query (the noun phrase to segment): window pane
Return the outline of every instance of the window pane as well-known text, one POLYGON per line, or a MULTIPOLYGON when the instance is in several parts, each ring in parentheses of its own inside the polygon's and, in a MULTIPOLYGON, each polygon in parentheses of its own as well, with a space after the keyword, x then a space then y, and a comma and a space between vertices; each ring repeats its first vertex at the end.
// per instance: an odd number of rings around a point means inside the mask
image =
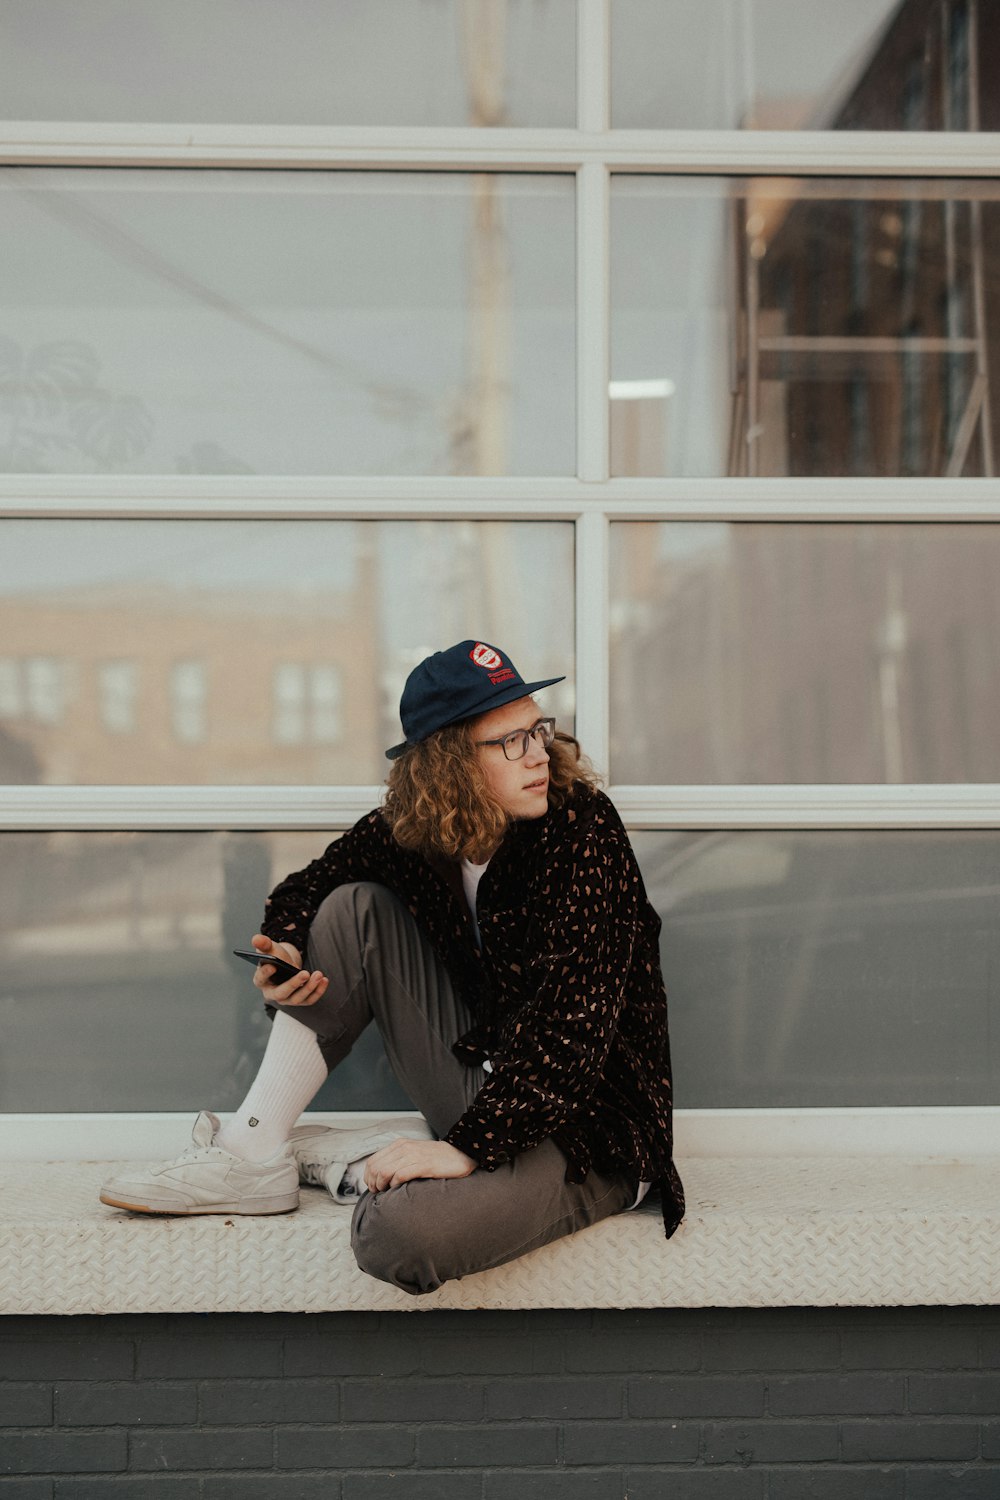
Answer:
POLYGON ((574 125, 576 69, 575 0, 418 0, 392 0, 391 5, 357 0, 57 0, 0 0, 4 46, 0 54, 0 87, 7 119, 333 125, 574 125))
MULTIPOLYGON (((232 1109, 238 1104, 263 1052, 270 1026, 251 982, 252 969, 229 954, 233 947, 247 947, 262 917, 264 897, 278 880, 318 855, 334 835, 320 833, 119 833, 0 834, 0 998, 4 1019, 2 1110, 13 1112, 232 1109)), ((373 1027, 315 1101, 318 1109, 404 1109, 408 1102, 396 1083, 373 1027)))
POLYGON ((633 835, 650 897, 663 915, 662 959, 671 1005, 671 1040, 679 1107, 857 1107, 994 1105, 1000 1101, 1000 885, 997 880, 1000 834, 993 831, 889 832, 866 831, 651 833, 633 835))
MULTIPOLYGON (((677 1101, 683 1107, 947 1106, 998 1103, 998 835, 993 832, 724 832, 633 834, 650 897, 664 917, 663 956, 670 998, 677 1101)), ((245 966, 227 955, 256 931, 265 890, 323 850, 329 833, 293 834, 0 834, 0 998, 5 1016, 2 1108, 9 1111, 184 1110, 235 1108, 259 1060, 268 1028, 245 966)), ((372 1030, 316 1102, 323 1108, 405 1108, 372 1030)))
POLYGON ((994 473, 994 435, 1000 422, 1000 397, 988 379, 991 351, 1000 333, 1000 193, 995 183, 751 179, 718 181, 619 176, 613 181, 611 423, 613 472, 620 475, 979 476, 994 473))
POLYGON ((97 680, 97 690, 102 724, 109 732, 127 734, 135 731, 138 688, 138 668, 136 662, 125 660, 106 662, 98 667, 97 680))
POLYGON ((81 473, 567 474, 575 471, 574 184, 570 175, 410 174, 10 168, 0 174, 0 470, 81 473))
POLYGON ((612 7, 613 123, 625 127, 814 130, 996 130, 997 92, 984 85, 994 76, 1000 21, 995 4, 964 0, 825 0, 708 0, 696 6, 688 0, 614 0, 612 7))
POLYGON ((407 672, 426 654, 468 637, 500 643, 527 678, 567 674, 570 680, 547 691, 544 703, 571 728, 573 708, 573 528, 571 523, 437 522, 0 521, 0 781, 81 784, 375 784, 389 770, 383 750, 399 740, 398 703, 407 672), (537 600, 546 599, 545 629, 539 632, 537 600))
POLYGON ((710 784, 1000 782, 1000 665, 997 658, 1000 527, 985 525, 635 523, 613 525, 611 594, 612 778, 615 783, 710 784))
POLYGON ((206 701, 208 689, 207 666, 204 661, 188 661, 175 664, 170 673, 171 725, 175 739, 180 743, 195 744, 199 743, 206 738, 206 701))

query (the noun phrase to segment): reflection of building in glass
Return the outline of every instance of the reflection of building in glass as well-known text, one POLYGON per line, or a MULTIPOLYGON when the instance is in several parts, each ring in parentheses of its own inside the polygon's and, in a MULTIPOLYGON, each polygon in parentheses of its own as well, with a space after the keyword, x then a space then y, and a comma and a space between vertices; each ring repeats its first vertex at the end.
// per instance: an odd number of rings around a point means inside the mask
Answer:
POLYGON ((164 585, 80 588, 33 599, 10 597, 0 600, 0 782, 190 784, 352 783, 380 751, 382 736, 374 564, 362 553, 350 584, 327 593, 311 588, 303 601, 291 589, 258 603, 253 589, 188 590, 164 585))
POLYGON ((139 685, 138 663, 124 659, 105 662, 97 668, 97 686, 101 718, 105 728, 111 733, 130 734, 135 732, 137 727, 137 705, 139 685))
POLYGON ((573 528, 563 522, 404 521, 214 522, 198 532, 169 522, 86 521, 55 536, 42 522, 6 522, 0 552, 0 780, 25 783, 310 784, 373 785, 387 774, 384 747, 400 739, 398 704, 406 675, 421 658, 457 639, 499 640, 530 675, 568 675, 547 697, 547 706, 571 728, 573 709, 573 528))
MULTIPOLYGON (((980 183, 895 181, 824 182, 767 180, 751 185, 735 207, 737 374, 729 468, 733 474, 974 476, 992 474, 1000 399, 989 383, 990 345, 1000 325, 1000 206, 980 183)), ((981 86, 1000 54, 1000 8, 961 1, 905 0, 848 99, 828 123, 831 128, 995 130, 1000 118, 995 92, 981 86)))
POLYGON ((864 524, 632 524, 616 527, 612 587, 612 779, 616 782, 796 784, 1000 781, 1000 674, 994 646, 1000 627, 996 585, 1000 546, 994 527, 864 524))
MULTIPOLYGON (((113 1098, 121 1109, 190 1109, 209 1096, 223 1109, 236 1106, 263 1047, 270 1027, 250 982, 251 969, 230 956, 233 946, 244 947, 259 924, 265 893, 283 876, 318 855, 330 836, 322 833, 93 833, 4 833, 0 839, 0 967, 5 1005, 0 1085, 5 1110, 93 1110, 97 1102, 113 1098), (196 1025, 183 1021, 189 1004, 199 1006, 196 1025)), ((373 1028, 337 1072, 336 1108, 365 1108, 375 1094, 391 1109, 405 1105, 373 1028)))
POLYGON ((847 98, 837 106, 825 128, 876 130, 997 130, 1000 117, 1000 101, 993 86, 1000 54, 1000 27, 993 0, 901 0, 890 23, 847 98))

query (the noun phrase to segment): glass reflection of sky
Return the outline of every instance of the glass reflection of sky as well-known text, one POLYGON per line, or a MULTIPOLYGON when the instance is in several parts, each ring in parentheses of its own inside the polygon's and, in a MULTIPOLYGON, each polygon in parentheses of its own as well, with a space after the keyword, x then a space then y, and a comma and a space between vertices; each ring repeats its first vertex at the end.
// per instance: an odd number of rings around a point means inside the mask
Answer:
POLYGON ((75 521, 52 522, 7 520, 0 523, 0 595, 36 594, 64 589, 87 590, 106 585, 140 586, 144 582, 170 583, 175 588, 275 587, 284 582, 343 589, 352 585, 357 547, 356 528, 353 522, 338 522, 335 534, 320 523, 299 522, 75 521))
POLYGON ((528 671, 542 646, 562 653, 571 673, 574 622, 572 527, 566 523, 403 521, 366 522, 338 521, 75 521, 7 520, 0 523, 0 596, 43 602, 43 597, 72 592, 76 604, 90 594, 97 605, 106 589, 140 592, 144 584, 181 593, 189 589, 217 595, 232 592, 253 597, 255 610, 283 607, 291 595, 314 593, 333 600, 356 586, 360 558, 371 548, 377 565, 379 623, 383 641, 390 651, 421 655, 468 636, 497 634, 496 620, 504 621, 502 646, 528 671))
POLYGON ((900 0, 741 0, 616 0, 612 7, 613 124, 633 128, 741 128, 750 112, 762 115, 758 125, 800 129, 824 125, 831 102, 841 99, 880 40, 900 0))

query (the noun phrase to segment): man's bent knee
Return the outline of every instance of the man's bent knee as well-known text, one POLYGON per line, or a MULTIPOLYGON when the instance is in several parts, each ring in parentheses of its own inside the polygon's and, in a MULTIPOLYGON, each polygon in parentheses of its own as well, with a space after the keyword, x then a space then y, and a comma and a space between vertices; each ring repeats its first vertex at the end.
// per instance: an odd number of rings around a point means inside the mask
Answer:
POLYGON ((349 882, 338 886, 325 897, 318 908, 314 921, 323 917, 326 921, 334 920, 342 914, 354 913, 384 899, 392 901, 397 899, 384 887, 376 882, 349 882))
POLYGON ((433 1291, 457 1273, 445 1264, 448 1246, 433 1231, 430 1216, 415 1205, 408 1185, 378 1193, 365 1193, 355 1211, 351 1233, 352 1248, 358 1265, 365 1273, 414 1295, 433 1291))

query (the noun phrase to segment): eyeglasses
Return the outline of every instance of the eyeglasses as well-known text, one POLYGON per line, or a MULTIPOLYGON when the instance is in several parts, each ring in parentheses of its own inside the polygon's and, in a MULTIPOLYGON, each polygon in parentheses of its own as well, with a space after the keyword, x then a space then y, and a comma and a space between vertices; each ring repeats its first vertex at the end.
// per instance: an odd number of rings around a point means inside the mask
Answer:
POLYGON ((519 729, 511 732, 501 738, 484 740, 475 743, 482 745, 499 745, 503 750, 504 755, 508 760, 515 761, 524 757, 527 752, 529 740, 534 739, 542 748, 547 749, 552 745, 555 735, 555 718, 546 718, 538 721, 528 729, 519 729))

